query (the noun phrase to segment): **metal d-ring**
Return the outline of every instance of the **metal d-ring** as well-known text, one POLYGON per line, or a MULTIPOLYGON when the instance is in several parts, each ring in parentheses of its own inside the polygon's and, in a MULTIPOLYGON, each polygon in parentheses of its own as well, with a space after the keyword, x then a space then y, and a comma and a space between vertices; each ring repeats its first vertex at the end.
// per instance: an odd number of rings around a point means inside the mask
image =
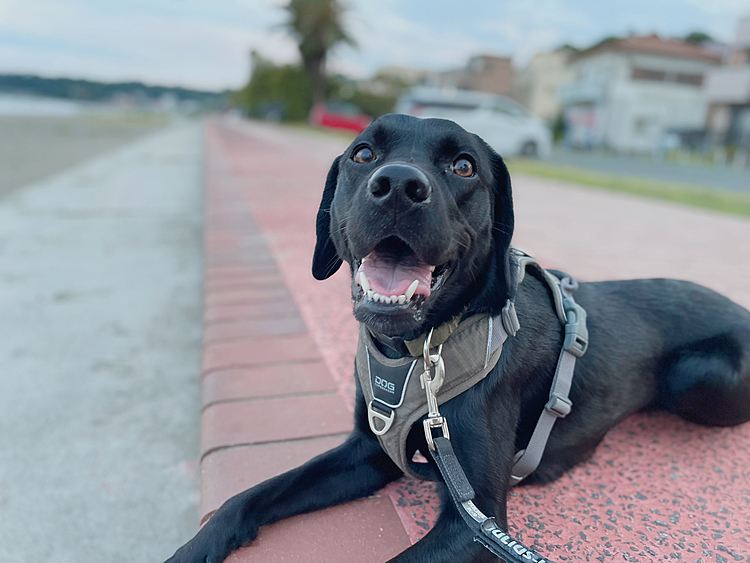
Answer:
POLYGON ((370 427, 374 434, 380 436, 386 434, 393 424, 395 416, 395 411, 393 410, 387 415, 376 410, 373 406, 373 401, 368 402, 368 414, 370 427), (379 420, 383 423, 383 427, 378 430, 373 420, 379 420))

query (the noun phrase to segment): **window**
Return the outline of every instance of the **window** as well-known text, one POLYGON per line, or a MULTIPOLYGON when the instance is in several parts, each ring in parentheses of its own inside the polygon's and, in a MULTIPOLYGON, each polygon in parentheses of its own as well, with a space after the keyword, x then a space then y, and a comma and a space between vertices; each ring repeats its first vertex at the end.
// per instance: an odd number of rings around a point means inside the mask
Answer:
POLYGON ((696 86, 700 87, 703 83, 703 75, 697 74, 693 74, 677 73, 675 80, 677 83, 689 85, 696 86))
POLYGON ((633 80, 659 81, 660 82, 665 81, 666 77, 666 72, 640 68, 633 68, 632 76, 633 80))
POLYGON ((654 117, 650 116, 641 116, 636 118, 633 122, 633 132, 637 135, 641 136, 645 136, 649 135, 653 133, 657 125, 657 121, 654 117))

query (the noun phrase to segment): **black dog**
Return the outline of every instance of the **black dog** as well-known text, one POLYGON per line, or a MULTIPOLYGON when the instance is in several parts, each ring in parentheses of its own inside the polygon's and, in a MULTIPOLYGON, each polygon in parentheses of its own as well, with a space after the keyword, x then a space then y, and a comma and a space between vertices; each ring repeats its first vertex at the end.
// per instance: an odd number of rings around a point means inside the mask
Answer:
MULTIPOLYGON (((368 327, 385 356, 406 356, 405 342, 459 315, 499 314, 513 286, 514 257, 509 250, 514 224, 510 178, 502 159, 480 139, 450 121, 388 115, 373 122, 331 166, 318 215, 313 273, 318 280, 331 276, 345 260, 350 265, 355 318, 368 327), (373 293, 404 298, 380 299, 363 291, 358 282, 366 268, 373 293)), ((750 420, 750 313, 715 292, 687 282, 657 279, 582 284, 575 298, 587 311, 591 346, 577 364, 571 394, 574 411, 555 426, 538 469, 525 481, 547 483, 590 456, 607 431, 631 413, 659 407, 702 425, 734 425, 750 420)), ((440 407, 449 422, 453 446, 476 494, 477 506, 507 529, 506 500, 514 454, 525 446, 546 402, 562 341, 562 331, 545 283, 529 274, 514 296, 521 330, 506 342, 497 366, 480 383, 440 407)), ((358 387, 354 431, 343 445, 228 500, 189 543, 179 549, 169 562, 220 562, 232 551, 253 541, 260 527, 288 517, 356 499, 376 491, 403 474, 382 449, 369 427, 362 391, 358 387)), ((495 557, 476 543, 442 487, 442 511, 431 533, 392 561, 428 563, 493 561, 495 557)), ((407 454, 427 450, 420 423, 410 433, 407 454)), ((430 461, 427 476, 440 481, 436 467, 430 461)))

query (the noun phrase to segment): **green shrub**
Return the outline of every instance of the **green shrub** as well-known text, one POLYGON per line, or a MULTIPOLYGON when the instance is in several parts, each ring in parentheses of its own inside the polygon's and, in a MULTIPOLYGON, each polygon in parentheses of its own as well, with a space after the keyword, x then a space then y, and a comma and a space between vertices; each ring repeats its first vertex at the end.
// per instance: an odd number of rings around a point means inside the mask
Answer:
POLYGON ((275 113, 278 108, 280 119, 288 121, 302 121, 307 120, 312 104, 312 82, 308 75, 301 66, 293 65, 277 66, 253 52, 253 66, 251 79, 244 88, 234 94, 234 103, 250 115, 257 117, 268 117, 269 112, 275 113))

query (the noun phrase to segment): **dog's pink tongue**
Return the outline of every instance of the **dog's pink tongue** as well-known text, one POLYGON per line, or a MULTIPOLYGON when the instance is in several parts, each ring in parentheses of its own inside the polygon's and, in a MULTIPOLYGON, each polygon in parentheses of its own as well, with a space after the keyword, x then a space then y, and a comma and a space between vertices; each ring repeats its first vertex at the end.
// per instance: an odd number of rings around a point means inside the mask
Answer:
POLYGON ((373 291, 385 296, 402 295, 416 279, 419 283, 414 294, 429 296, 432 276, 430 265, 412 264, 404 264, 379 258, 376 252, 372 252, 362 263, 355 277, 356 283, 360 284, 360 273, 364 273, 373 291))

